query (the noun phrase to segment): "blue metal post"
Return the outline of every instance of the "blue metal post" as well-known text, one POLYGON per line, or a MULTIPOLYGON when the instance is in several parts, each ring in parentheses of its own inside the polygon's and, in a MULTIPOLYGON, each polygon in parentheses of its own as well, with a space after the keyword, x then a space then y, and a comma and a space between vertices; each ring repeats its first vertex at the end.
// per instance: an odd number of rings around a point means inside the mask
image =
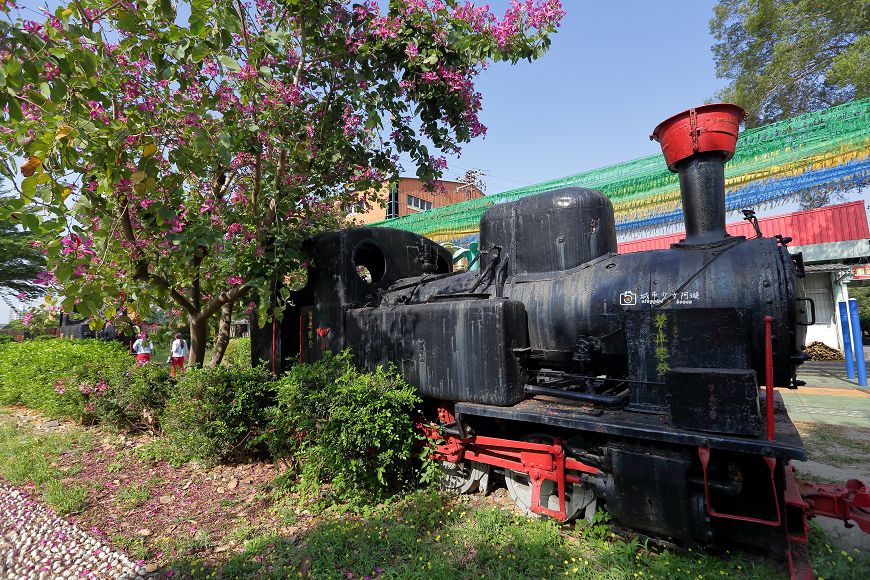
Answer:
POLYGON ((840 301, 839 308, 844 348, 844 356, 846 360, 847 378, 852 379, 856 378, 851 342, 848 307, 847 303, 840 301))
POLYGON ((862 335, 860 325, 858 305, 856 299, 849 299, 849 309, 851 320, 854 350, 856 361, 856 369, 858 377, 859 385, 865 387, 868 385, 864 354, 862 335))

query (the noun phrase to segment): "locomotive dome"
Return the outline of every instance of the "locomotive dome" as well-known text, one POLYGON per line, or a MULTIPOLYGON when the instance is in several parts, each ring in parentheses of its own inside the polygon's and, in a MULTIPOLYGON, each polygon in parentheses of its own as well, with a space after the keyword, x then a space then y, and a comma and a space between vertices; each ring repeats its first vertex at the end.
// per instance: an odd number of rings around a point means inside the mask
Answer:
MULTIPOLYGON (((588 188, 571 187, 529 196, 510 203, 495 205, 485 212, 480 223, 481 249, 500 246, 515 258, 508 264, 510 276, 569 270, 606 254, 617 253, 617 237, 612 203, 602 192, 588 188)), ((485 269, 490 258, 485 254, 481 259, 481 267, 485 269)))

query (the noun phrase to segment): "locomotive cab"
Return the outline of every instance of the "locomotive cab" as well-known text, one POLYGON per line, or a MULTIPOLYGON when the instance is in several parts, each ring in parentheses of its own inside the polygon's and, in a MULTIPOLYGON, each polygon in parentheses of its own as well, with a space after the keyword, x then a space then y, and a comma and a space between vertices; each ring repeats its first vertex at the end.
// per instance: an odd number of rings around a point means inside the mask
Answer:
MULTIPOLYGON (((291 292, 290 304, 283 314, 282 322, 274 320, 261 328, 254 313, 251 321, 252 359, 255 364, 267 363, 273 372, 282 373, 292 361, 309 362, 319 360, 325 351, 340 352, 349 346, 345 331, 345 315, 349 310, 379 304, 381 292, 400 279, 447 274, 452 271, 452 255, 447 249, 411 232, 381 228, 352 228, 317 234, 304 243, 302 250, 309 258, 307 283, 302 289, 291 292)), ((278 282, 273 293, 281 292, 283 285, 278 282)))

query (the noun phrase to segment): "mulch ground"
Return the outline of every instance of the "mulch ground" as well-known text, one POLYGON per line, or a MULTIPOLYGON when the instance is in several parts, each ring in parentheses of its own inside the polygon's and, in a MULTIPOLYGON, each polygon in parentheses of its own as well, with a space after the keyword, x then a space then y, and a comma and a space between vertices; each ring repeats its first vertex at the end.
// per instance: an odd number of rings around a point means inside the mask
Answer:
MULTIPOLYGON (((82 428, 97 436, 99 444, 88 448, 69 448, 50 466, 67 475, 62 481, 71 486, 88 485, 89 499, 82 511, 69 514, 64 518, 100 538, 111 540, 118 550, 138 544, 141 558, 150 564, 149 571, 181 555, 194 554, 208 562, 223 560, 222 553, 241 549, 243 538, 236 532, 240 529, 285 536, 292 542, 314 524, 314 516, 305 510, 294 510, 293 525, 282 525, 282 518, 270 508, 269 484, 282 472, 282 467, 260 461, 233 465, 217 465, 209 469, 194 462, 175 467, 165 461, 146 461, 137 456, 134 451, 152 439, 146 435, 135 437, 105 432, 93 427, 81 427, 70 421, 51 421, 31 409, 15 407, 7 418, 20 428, 36 433, 82 428)), ((134 557, 135 548, 124 550, 134 557)), ((28 491, 35 491, 31 485, 24 488, 28 491)))

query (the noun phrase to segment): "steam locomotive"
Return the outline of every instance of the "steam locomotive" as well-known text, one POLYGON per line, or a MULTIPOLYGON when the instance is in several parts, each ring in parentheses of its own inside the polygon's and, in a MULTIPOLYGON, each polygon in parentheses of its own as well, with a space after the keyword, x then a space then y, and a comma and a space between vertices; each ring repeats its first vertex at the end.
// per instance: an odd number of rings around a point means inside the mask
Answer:
POLYGON ((814 322, 814 304, 802 291, 803 264, 800 255, 790 255, 785 238, 729 236, 725 229, 725 163, 733 155, 743 111, 735 105, 719 104, 691 109, 660 124, 651 137, 660 141, 670 171, 678 172, 687 236, 669 249, 618 255, 613 205, 602 192, 576 187, 547 192, 491 207, 480 220, 480 270, 454 273, 450 252, 418 234, 375 226, 322 233, 308 240, 303 249, 312 258, 307 286, 291 295, 293 305, 280 323, 252 324, 252 356, 279 373, 295 361, 310 362, 350 347, 359 367, 372 369, 392 362, 426 400, 431 423, 422 427, 432 435, 445 471, 444 485, 461 493, 486 488, 494 471, 503 472, 509 494, 524 512, 564 520, 591 516, 601 504, 621 524, 649 535, 700 543, 740 543, 789 557, 794 578, 806 577, 806 516, 825 515, 853 520, 870 533, 870 495, 859 481, 844 488, 798 481, 789 462, 808 456, 775 388, 797 388, 796 369, 807 357, 802 350, 808 325, 814 322))

